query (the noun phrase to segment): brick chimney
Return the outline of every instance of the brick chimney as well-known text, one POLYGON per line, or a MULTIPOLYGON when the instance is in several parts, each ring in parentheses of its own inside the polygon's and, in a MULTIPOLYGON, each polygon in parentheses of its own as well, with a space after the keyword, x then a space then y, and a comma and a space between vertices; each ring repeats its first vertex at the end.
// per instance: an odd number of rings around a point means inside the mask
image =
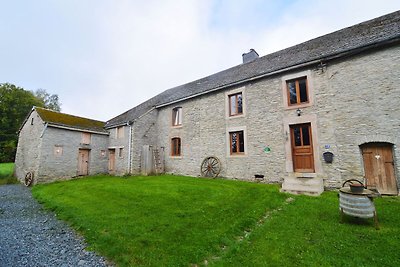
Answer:
POLYGON ((259 56, 257 52, 253 49, 250 49, 250 51, 246 53, 242 53, 243 63, 247 63, 252 61, 258 58, 259 58, 259 56))

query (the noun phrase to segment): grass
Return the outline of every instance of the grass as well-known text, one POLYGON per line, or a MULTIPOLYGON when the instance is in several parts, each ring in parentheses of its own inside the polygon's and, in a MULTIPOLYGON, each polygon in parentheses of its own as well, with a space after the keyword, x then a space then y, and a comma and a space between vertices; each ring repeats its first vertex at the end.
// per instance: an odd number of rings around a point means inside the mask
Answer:
POLYGON ((153 177, 137 177, 121 178, 106 176, 101 176, 37 186, 32 189, 35 197, 42 202, 84 235, 91 248, 103 255, 120 266, 190 266, 191 264, 215 266, 400 266, 400 243, 397 239, 400 235, 400 199, 396 197, 379 198, 375 201, 381 226, 379 231, 375 230, 372 220, 364 220, 347 217, 344 224, 339 223, 338 201, 336 192, 326 192, 321 197, 291 196, 279 193, 277 186, 222 180, 215 180, 165 175, 153 177))
POLYGON ((13 177, 14 166, 14 163, 0 163, 0 185, 9 184, 14 184, 19 182, 13 177))

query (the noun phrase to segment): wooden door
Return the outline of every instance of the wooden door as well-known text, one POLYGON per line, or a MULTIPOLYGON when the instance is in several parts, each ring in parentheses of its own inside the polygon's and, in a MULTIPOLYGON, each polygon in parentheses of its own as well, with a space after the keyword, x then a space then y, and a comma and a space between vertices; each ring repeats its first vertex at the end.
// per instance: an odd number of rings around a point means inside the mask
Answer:
POLYGON ((83 176, 88 175, 89 171, 88 172, 89 162, 89 150, 80 149, 79 151, 78 160, 78 174, 79 176, 83 176))
POLYGON ((393 194, 398 195, 397 187, 394 170, 394 164, 392 150, 392 145, 385 143, 369 143, 361 146, 364 164, 365 175, 367 186, 376 187, 381 194, 393 194))
POLYGON ((110 149, 109 152, 109 162, 108 166, 109 172, 113 172, 115 169, 115 149, 110 149))
POLYGON ((292 153, 294 172, 309 172, 311 173, 315 171, 314 164, 314 160, 312 142, 312 138, 311 123, 303 124, 294 125, 290 126, 291 138, 292 153))

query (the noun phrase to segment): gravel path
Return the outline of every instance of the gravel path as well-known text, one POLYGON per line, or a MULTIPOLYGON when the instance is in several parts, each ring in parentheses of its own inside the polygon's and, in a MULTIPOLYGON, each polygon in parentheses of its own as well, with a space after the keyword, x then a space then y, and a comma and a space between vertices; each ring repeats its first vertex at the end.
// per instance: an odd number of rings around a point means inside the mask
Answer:
POLYGON ((106 266, 106 261, 92 252, 86 251, 83 239, 76 235, 72 229, 63 222, 57 220, 54 213, 43 210, 42 206, 34 200, 29 189, 21 185, 5 185, 0 187, 0 266, 102 266, 106 266))

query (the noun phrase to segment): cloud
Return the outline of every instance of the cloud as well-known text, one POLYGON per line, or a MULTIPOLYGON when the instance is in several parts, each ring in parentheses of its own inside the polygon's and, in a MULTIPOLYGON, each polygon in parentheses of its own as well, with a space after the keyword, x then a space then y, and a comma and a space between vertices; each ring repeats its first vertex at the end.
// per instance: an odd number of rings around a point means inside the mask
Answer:
POLYGON ((241 63, 241 54, 254 47, 261 56, 359 22, 392 12, 400 8, 398 1, 346 1, 272 1, 254 0, 243 1, 184 0, 114 1, 109 0, 65 1, 54 1, 39 0, 25 6, 22 12, 19 1, 12 1, 2 8, 6 15, 0 18, 0 33, 14 41, 0 43, 0 55, 9 65, 0 67, 0 82, 8 81, 32 90, 43 88, 60 96, 63 112, 104 120, 114 117, 167 89, 214 73, 241 63), (1 27, 7 22, 9 27, 1 27))

